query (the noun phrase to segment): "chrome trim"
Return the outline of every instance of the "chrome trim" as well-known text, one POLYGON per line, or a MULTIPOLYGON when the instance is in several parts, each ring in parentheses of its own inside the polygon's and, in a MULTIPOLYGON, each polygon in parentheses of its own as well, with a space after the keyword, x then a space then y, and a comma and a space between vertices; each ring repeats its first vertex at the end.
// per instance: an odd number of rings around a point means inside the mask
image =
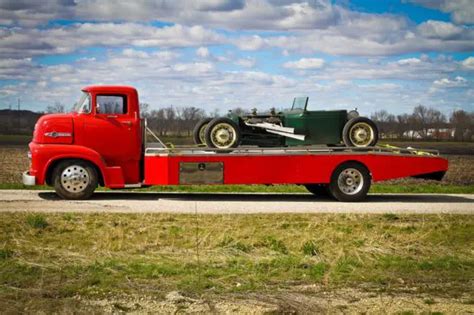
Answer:
POLYGON ((140 188, 142 187, 142 183, 138 183, 136 184, 126 184, 125 183, 124 188, 140 188))
POLYGON ((34 186, 36 184, 35 177, 36 176, 33 176, 29 175, 28 171, 26 171, 22 173, 22 181, 24 185, 29 186, 34 186))
POLYGON ((51 131, 53 132, 48 132, 44 133, 45 136, 54 138, 63 137, 71 137, 72 135, 72 133, 66 132, 61 132, 51 131))

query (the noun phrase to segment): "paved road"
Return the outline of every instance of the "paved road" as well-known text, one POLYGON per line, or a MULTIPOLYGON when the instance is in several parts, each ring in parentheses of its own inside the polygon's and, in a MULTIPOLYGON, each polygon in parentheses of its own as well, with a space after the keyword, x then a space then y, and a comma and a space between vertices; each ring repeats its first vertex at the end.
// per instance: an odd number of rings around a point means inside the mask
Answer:
POLYGON ((236 194, 222 193, 162 193, 140 192, 100 192, 95 194, 92 199, 85 201, 65 201, 60 199, 52 192, 24 190, 0 190, 0 212, 10 211, 85 212, 159 212, 192 213, 196 210, 200 213, 389 213, 459 213, 474 214, 474 195, 452 194, 448 195, 434 194, 370 194, 366 202, 358 203, 343 203, 325 199, 318 199, 308 194, 253 194, 240 193, 236 194))

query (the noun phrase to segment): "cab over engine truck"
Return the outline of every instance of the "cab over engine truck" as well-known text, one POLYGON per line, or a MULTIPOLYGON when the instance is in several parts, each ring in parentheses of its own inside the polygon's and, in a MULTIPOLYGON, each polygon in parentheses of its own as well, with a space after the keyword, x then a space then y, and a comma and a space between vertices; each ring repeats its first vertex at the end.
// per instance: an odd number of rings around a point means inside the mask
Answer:
POLYGON ((186 147, 168 148, 156 137, 157 143, 147 143, 145 134, 147 130, 146 122, 140 118, 138 93, 133 87, 121 86, 90 86, 83 89, 81 98, 71 113, 43 115, 36 124, 32 141, 29 145, 30 167, 23 175, 23 184, 28 185, 52 185, 60 197, 67 199, 88 199, 99 185, 115 189, 156 185, 219 184, 301 184, 314 194, 331 196, 340 201, 359 201, 365 197, 370 187, 371 182, 411 176, 415 177, 441 180, 448 167, 447 161, 435 152, 421 152, 411 149, 368 147, 364 148, 350 147, 326 147, 308 146, 275 148, 239 147, 230 151, 214 148, 186 147))

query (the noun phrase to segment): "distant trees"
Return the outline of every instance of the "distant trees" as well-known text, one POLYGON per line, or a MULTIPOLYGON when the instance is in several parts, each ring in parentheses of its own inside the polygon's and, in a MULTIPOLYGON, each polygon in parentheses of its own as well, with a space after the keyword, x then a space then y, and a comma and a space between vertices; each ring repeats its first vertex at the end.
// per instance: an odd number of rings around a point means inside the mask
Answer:
POLYGON ((65 111, 65 106, 59 102, 55 102, 55 104, 53 105, 48 105, 46 108, 46 113, 64 113, 65 111))
MULTIPOLYGON (((419 139, 440 140, 474 141, 474 112, 468 112, 464 110, 453 111, 448 117, 437 109, 418 104, 411 113, 407 113, 395 115, 385 110, 376 111, 370 117, 378 126, 381 138, 394 139, 406 139, 415 140, 419 139)), ((184 106, 180 107, 170 106, 152 110, 150 105, 143 102, 140 106, 141 117, 147 119, 149 127, 160 136, 177 136, 190 137, 196 122, 205 117, 216 117, 224 115, 218 108, 207 114, 203 109, 191 106, 184 106)), ((0 112, 0 133, 9 134, 30 133, 37 118, 43 113, 35 113, 27 111, 4 110, 0 112)), ((46 107, 46 113, 65 113, 65 106, 60 101, 46 107)), ((241 115, 250 110, 238 107, 231 109, 234 113, 241 115)))
POLYGON ((473 140, 472 138, 474 127, 474 112, 469 113, 462 110, 452 112, 449 118, 438 110, 421 105, 416 106, 411 114, 392 115, 385 110, 381 110, 376 112, 371 115, 371 119, 375 121, 379 129, 382 138, 411 139, 423 139, 442 140, 453 139, 461 141, 468 141, 473 140))

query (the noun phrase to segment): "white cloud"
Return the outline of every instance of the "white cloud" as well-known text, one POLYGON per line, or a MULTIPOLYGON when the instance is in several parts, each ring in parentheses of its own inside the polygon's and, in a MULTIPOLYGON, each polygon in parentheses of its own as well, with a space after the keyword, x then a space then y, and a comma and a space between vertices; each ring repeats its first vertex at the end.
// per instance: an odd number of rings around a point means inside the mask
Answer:
POLYGON ((460 36, 464 33, 463 28, 448 22, 429 20, 424 22, 417 27, 421 35, 427 38, 455 39, 455 38, 460 36))
POLYGON ((202 58, 206 58, 210 56, 210 53, 207 47, 200 47, 196 50, 196 54, 197 56, 202 58))
POLYGON ((453 79, 445 78, 440 79, 433 82, 433 86, 436 88, 453 88, 465 86, 467 81, 466 79, 460 76, 458 76, 453 79))
POLYGON ((405 59, 402 59, 397 61, 398 64, 403 65, 413 65, 420 64, 422 61, 420 59, 416 58, 409 58, 405 59))
POLYGON ((317 58, 303 58, 296 61, 285 62, 284 66, 285 68, 296 69, 300 70, 313 69, 318 69, 322 67, 323 67, 324 63, 325 63, 323 59, 317 58))
POLYGON ((430 8, 440 10, 447 13, 451 13, 451 17, 453 21, 459 24, 470 24, 474 23, 474 8, 472 0, 408 0, 411 2, 430 8))
POLYGON ((466 69, 474 70, 474 57, 472 56, 469 57, 462 61, 462 63, 461 63, 463 67, 468 68, 466 69))
POLYGON ((235 64, 246 68, 251 68, 255 66, 256 64, 256 60, 255 58, 251 58, 247 57, 248 58, 241 58, 236 61, 235 60, 235 64))
POLYGON ((21 29, 15 28, 6 30, 0 34, 0 56, 9 57, 28 57, 38 55, 69 53, 83 47, 96 46, 108 46, 115 47, 124 46, 147 47, 163 47, 167 48, 199 46, 205 44, 213 44, 223 42, 224 38, 215 32, 199 26, 190 27, 179 25, 170 26, 159 28, 147 25, 131 23, 116 24, 112 23, 84 23, 71 26, 48 29, 21 29))

